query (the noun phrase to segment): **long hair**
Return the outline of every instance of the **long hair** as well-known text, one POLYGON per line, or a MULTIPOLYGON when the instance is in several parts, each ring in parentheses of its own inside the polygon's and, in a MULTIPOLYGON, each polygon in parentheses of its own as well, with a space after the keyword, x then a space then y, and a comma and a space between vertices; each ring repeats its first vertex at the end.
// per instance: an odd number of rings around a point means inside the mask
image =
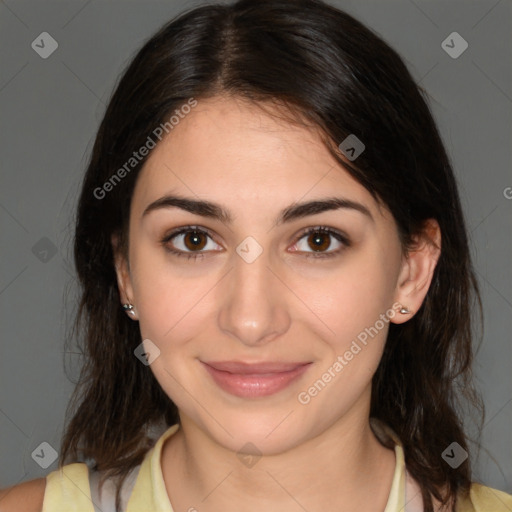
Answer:
POLYGON ((372 31, 347 14, 319 0, 241 0, 235 3, 206 5, 190 10, 163 26, 137 53, 118 83, 99 128, 81 190, 74 243, 74 259, 81 287, 81 297, 75 325, 84 355, 84 364, 68 412, 59 465, 82 458, 94 459, 96 468, 119 480, 116 499, 119 506, 119 487, 129 471, 141 462, 153 442, 148 429, 157 424, 171 425, 179 421, 177 408, 161 388, 148 367, 138 362, 132 353, 141 341, 139 328, 121 309, 113 258, 112 235, 116 233, 126 251, 130 204, 137 176, 147 157, 134 162, 129 159, 181 105, 222 94, 245 99, 259 106, 280 104, 291 120, 319 131, 326 147, 345 169, 394 215, 403 249, 409 249, 415 234, 420 233, 426 219, 437 219, 442 233, 441 252, 428 293, 419 311, 404 325, 391 324, 382 359, 372 382, 371 416, 386 422, 401 438, 408 470, 420 485, 426 512, 433 512, 432 496, 454 510, 457 496, 466 495, 472 482, 469 458, 454 471, 440 455, 454 441, 470 452, 462 420, 462 405, 469 404, 481 412, 482 404, 471 383, 473 306, 482 314, 479 293, 469 254, 467 232, 453 171, 429 108, 425 93, 414 81, 399 55, 372 31), (365 143, 365 151, 352 163, 342 158, 338 145, 352 133, 365 143))

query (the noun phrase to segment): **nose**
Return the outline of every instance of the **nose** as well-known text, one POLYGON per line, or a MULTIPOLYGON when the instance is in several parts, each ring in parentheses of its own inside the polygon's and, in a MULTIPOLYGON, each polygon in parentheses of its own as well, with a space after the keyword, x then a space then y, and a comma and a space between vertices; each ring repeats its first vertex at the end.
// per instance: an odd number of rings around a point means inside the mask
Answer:
POLYGON ((287 296, 285 286, 269 267, 269 262, 264 251, 255 261, 249 263, 236 254, 232 255, 234 267, 227 276, 221 292, 221 305, 218 317, 219 326, 222 331, 234 337, 240 342, 248 346, 254 346, 263 345, 270 342, 286 333, 290 326, 290 315, 286 304, 287 296))

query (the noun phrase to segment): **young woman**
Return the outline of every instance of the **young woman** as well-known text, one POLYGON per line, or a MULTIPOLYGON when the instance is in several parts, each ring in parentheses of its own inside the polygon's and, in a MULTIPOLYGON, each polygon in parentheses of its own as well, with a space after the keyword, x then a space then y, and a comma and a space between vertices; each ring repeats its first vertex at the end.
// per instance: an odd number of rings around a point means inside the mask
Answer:
POLYGON ((1 510, 170 512, 253 511, 393 512, 434 511, 512 511, 512 495, 472 482, 468 443, 458 411, 460 400, 480 406, 471 384, 471 314, 479 296, 470 260, 466 230, 453 172, 425 100, 399 56, 372 32, 350 16, 317 0, 241 0, 235 4, 198 7, 163 27, 138 53, 119 83, 100 126, 79 199, 74 259, 83 290, 78 325, 82 328, 86 361, 63 441, 59 470, 4 492, 1 510))

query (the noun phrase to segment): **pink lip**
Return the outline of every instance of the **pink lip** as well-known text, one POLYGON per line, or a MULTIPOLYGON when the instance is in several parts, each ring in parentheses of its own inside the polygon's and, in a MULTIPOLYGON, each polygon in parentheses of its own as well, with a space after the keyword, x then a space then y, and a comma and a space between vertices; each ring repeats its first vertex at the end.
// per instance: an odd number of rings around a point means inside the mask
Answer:
POLYGON ((293 381, 305 372, 311 363, 285 363, 269 362, 252 364, 234 361, 224 361, 220 362, 201 362, 219 387, 233 395, 246 398, 268 396, 278 392, 290 385, 293 381))

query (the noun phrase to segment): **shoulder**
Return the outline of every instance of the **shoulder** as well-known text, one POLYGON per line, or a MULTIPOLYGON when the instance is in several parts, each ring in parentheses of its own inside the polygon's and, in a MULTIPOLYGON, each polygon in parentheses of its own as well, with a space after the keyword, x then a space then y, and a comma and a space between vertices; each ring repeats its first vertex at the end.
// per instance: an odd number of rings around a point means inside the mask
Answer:
POLYGON ((46 478, 39 478, 25 482, 0 490, 0 512, 41 512, 43 504, 46 485, 46 478))
POLYGON ((95 512, 92 504, 89 483, 89 471, 86 463, 73 463, 64 466, 50 473, 46 477, 29 481, 4 489, 0 490, 0 512, 95 512))
POLYGON ((468 495, 462 498, 459 502, 457 508, 457 512, 487 512, 491 511, 496 512, 508 512, 512 510, 512 495, 502 491, 474 482, 472 484, 468 495))

